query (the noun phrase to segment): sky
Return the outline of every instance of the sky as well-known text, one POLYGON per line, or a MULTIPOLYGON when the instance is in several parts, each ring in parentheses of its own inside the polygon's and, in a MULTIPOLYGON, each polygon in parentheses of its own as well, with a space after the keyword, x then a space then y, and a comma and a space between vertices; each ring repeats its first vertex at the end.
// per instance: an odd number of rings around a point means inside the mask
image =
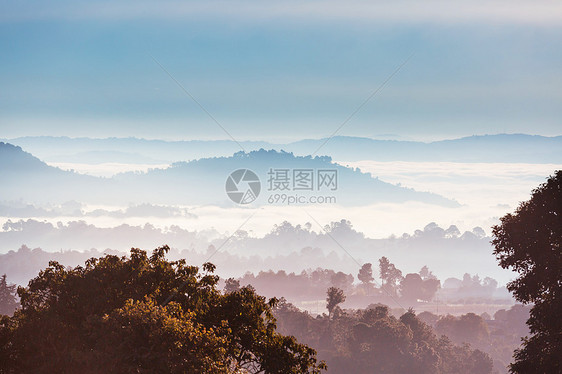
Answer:
POLYGON ((479 134, 524 133, 552 136, 562 134, 562 3, 555 1, 382 1, 182 1, 0 1, 0 136, 6 138, 33 135, 56 135, 76 137, 137 137, 167 139, 222 139, 282 141, 327 137, 345 122, 338 135, 421 140, 425 141, 479 134))

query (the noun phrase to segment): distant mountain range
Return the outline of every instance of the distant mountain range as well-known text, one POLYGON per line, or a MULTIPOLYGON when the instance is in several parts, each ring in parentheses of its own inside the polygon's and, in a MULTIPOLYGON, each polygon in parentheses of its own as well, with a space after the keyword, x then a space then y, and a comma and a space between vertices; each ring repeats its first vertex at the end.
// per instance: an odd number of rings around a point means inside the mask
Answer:
MULTIPOLYGON (((457 202, 429 192, 421 192, 384 182, 358 170, 332 163, 331 157, 296 156, 290 153, 264 150, 237 153, 228 157, 203 158, 188 162, 178 162, 165 169, 153 169, 145 173, 132 172, 119 174, 111 178, 102 178, 79 174, 52 167, 18 147, 7 143, 0 143, 0 170, 3 180, 0 184, 0 201, 16 201, 48 203, 59 203, 72 200, 88 203, 105 204, 125 204, 130 203, 206 205, 234 206, 224 190, 229 174, 238 169, 249 169, 256 173, 260 181, 260 192, 255 204, 266 205, 273 196, 309 196, 336 197, 335 203, 342 205, 365 205, 377 202, 396 202, 415 201, 452 207, 459 206, 457 202), (321 184, 321 173, 333 176, 332 184, 321 184), (297 179, 303 173, 308 175, 311 191, 304 178, 297 179)), ((243 179, 240 183, 241 191, 248 188, 243 179)), ((286 203, 277 197, 275 203, 286 203)))
POLYGON ((61 202, 72 200, 71 196, 77 195, 79 191, 92 191, 101 188, 103 181, 99 178, 63 170, 49 166, 29 153, 23 151, 20 147, 0 142, 0 174, 2 178, 0 185, 0 201, 21 201, 29 203, 42 202, 40 203, 61 202))
MULTIPOLYGON (((246 152, 263 149, 291 152, 298 156, 308 156, 319 150, 315 155, 329 155, 333 160, 350 161, 370 160, 381 161, 420 161, 533 163, 562 163, 562 136, 549 137, 520 134, 499 134, 467 137, 426 143, 414 141, 382 140, 358 137, 337 136, 331 139, 323 146, 327 139, 310 139, 284 144, 279 144, 257 141, 241 141, 240 144, 246 152)), ((133 138, 107 138, 103 139, 56 137, 41 136, 4 139, 4 141, 20 146, 47 162, 86 163, 91 164, 111 162, 118 163, 159 164, 213 157, 228 156, 242 150, 236 142, 224 140, 207 141, 201 140, 177 141, 152 140, 133 138)))

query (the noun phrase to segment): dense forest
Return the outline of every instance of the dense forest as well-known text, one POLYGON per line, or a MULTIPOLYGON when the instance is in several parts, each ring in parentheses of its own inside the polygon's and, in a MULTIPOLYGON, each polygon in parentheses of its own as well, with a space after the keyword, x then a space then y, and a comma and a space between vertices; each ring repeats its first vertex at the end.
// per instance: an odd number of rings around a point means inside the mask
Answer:
MULTIPOLYGON (((434 297, 442 283, 426 268, 405 275, 386 257, 380 258, 378 267, 381 283, 375 286, 371 263, 363 264, 357 275, 360 284, 353 284, 353 275, 321 269, 300 275, 269 272, 224 280, 223 289, 214 264, 207 262, 200 267, 190 265, 183 259, 172 261, 166 259, 169 246, 158 247, 150 255, 139 249, 132 249, 129 256, 107 255, 87 260, 82 266, 66 267, 54 260, 24 287, 9 284, 5 274, 0 281, 0 373, 74 372, 171 373, 319 373, 327 369, 335 373, 491 373, 505 371, 507 363, 510 373, 559 373, 561 368, 559 360, 561 323, 558 314, 561 304, 562 175, 561 170, 535 190, 530 200, 521 204, 514 214, 507 214, 493 229, 495 253, 501 267, 514 269, 520 276, 506 286, 522 304, 499 310, 492 316, 486 314, 438 315, 425 311, 418 314, 414 308, 392 308, 377 302, 365 308, 342 308, 348 294, 375 295, 388 298, 400 306, 404 303, 421 305, 434 297), (293 278, 310 285, 312 289, 331 284, 325 291, 327 313, 313 315, 296 307, 281 295, 267 299, 256 290, 262 280, 272 276, 288 280, 293 278)), ((492 281, 466 275, 460 286, 497 287, 492 281)))
MULTIPOLYGON (((218 276, 213 275, 214 265, 206 263, 202 271, 181 261, 169 262, 164 257, 168 247, 161 247, 150 256, 140 250, 132 250, 129 258, 108 255, 100 259, 89 259, 84 266, 67 269, 54 261, 25 287, 17 289, 22 304, 12 317, 3 317, 1 328, 1 351, 6 373, 47 371, 72 372, 81 366, 89 373, 99 364, 100 356, 104 356, 109 368, 115 365, 127 373, 135 368, 147 373, 154 367, 161 367, 165 372, 231 372, 240 369, 258 368, 270 373, 315 372, 325 367, 323 361, 317 364, 315 349, 333 373, 343 372, 351 367, 357 373, 372 372, 372 367, 386 368, 381 372, 408 373, 415 369, 422 373, 492 373, 493 362, 489 355, 468 345, 467 340, 487 338, 488 331, 481 317, 465 322, 466 317, 440 319, 436 324, 435 331, 446 331, 458 344, 446 337, 439 338, 432 328, 410 310, 396 318, 387 306, 380 304, 361 310, 342 310, 339 305, 345 300, 345 292, 335 287, 329 287, 327 301, 329 314, 315 317, 298 309, 284 299, 259 297, 252 286, 239 287, 238 281, 227 279, 223 293, 218 290, 218 276), (157 351, 154 344, 163 344, 157 351)), ((14 287, 8 285, 4 276, 1 287, 7 291, 6 300, 14 293, 14 287)))

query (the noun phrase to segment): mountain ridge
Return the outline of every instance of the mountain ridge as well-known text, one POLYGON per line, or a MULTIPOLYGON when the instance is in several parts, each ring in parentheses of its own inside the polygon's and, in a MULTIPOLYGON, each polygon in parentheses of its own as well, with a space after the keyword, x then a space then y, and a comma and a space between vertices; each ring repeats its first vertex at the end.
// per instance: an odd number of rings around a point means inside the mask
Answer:
MULTIPOLYGON (((385 140, 362 137, 336 136, 332 138, 318 151, 318 155, 330 155, 334 160, 355 161, 369 160, 382 161, 418 161, 536 163, 562 163, 562 136, 547 137, 539 135, 517 134, 492 134, 490 135, 474 135, 465 137, 427 142, 404 140, 385 140)), ((83 154, 89 152, 97 152, 98 158, 91 153, 85 163, 97 163, 108 162, 116 151, 129 161, 137 154, 138 162, 150 160, 148 163, 186 161, 215 156, 228 156, 241 150, 240 146, 231 140, 180 140, 176 141, 136 138, 77 138, 40 136, 9 139, 11 143, 23 147, 47 162, 84 161, 83 154)), ((241 141, 240 143, 246 151, 258 150, 262 148, 291 152, 297 155, 311 154, 323 144, 327 138, 320 139, 307 139, 286 143, 274 143, 263 141, 241 141)))
POLYGON ((21 200, 31 202, 39 201, 52 203, 76 200, 81 202, 118 204, 123 202, 138 203, 199 205, 210 204, 232 206, 225 192, 225 181, 234 170, 246 168, 255 171, 260 177, 264 193, 261 200, 257 200, 258 204, 265 205, 265 191, 269 173, 274 169, 293 170, 307 170, 313 174, 322 169, 335 173, 337 179, 335 189, 325 191, 313 190, 304 192, 298 191, 271 190, 270 194, 298 195, 328 194, 335 197, 338 204, 345 205, 362 205, 378 202, 394 202, 417 201, 445 206, 455 207, 459 205, 456 201, 428 192, 421 192, 384 182, 356 169, 333 163, 331 158, 326 156, 297 156, 288 152, 263 149, 246 153, 241 151, 227 157, 204 158, 187 162, 177 162, 166 168, 156 168, 143 173, 131 172, 118 174, 111 178, 94 177, 63 170, 49 166, 19 147, 0 142, 0 156, 9 153, 10 157, 0 158, 0 164, 5 166, 13 162, 18 163, 19 167, 10 169, 9 176, 4 183, 0 185, 0 194, 3 200, 21 200), (41 165, 42 173, 35 173, 35 165, 41 165), (28 170, 24 167, 26 162, 34 166, 28 170))

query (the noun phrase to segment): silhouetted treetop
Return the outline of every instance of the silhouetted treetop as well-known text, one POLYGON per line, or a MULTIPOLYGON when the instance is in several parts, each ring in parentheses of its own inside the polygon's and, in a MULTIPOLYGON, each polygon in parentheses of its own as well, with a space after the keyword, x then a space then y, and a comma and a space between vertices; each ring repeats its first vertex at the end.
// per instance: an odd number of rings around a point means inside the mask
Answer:
POLYGON ((82 266, 68 269, 56 262, 52 262, 24 287, 18 289, 22 307, 11 317, 2 317, 0 325, 0 357, 2 361, 1 373, 77 373, 114 372, 129 373, 232 373, 245 371, 275 373, 319 373, 326 365, 317 362, 314 350, 290 337, 276 333, 276 321, 272 313, 277 299, 267 300, 248 286, 224 294, 217 289, 218 276, 214 275, 215 265, 207 263, 200 268, 186 264, 186 260, 168 261, 165 257, 168 246, 156 248, 149 257, 145 251, 132 249, 128 258, 108 255, 98 259, 92 258, 82 266))
POLYGON ((524 340, 523 348, 515 352, 515 361, 511 366, 512 373, 527 373, 532 372, 549 373, 562 372, 562 365, 560 360, 562 349, 562 321, 559 314, 562 309, 562 171, 559 170, 544 183, 534 190, 530 200, 521 203, 514 214, 508 214, 501 218, 501 224, 493 227, 493 238, 492 242, 495 247, 494 253, 501 267, 514 270, 519 274, 518 278, 506 285, 516 299, 524 303, 534 303, 528 322, 532 336, 524 340))

